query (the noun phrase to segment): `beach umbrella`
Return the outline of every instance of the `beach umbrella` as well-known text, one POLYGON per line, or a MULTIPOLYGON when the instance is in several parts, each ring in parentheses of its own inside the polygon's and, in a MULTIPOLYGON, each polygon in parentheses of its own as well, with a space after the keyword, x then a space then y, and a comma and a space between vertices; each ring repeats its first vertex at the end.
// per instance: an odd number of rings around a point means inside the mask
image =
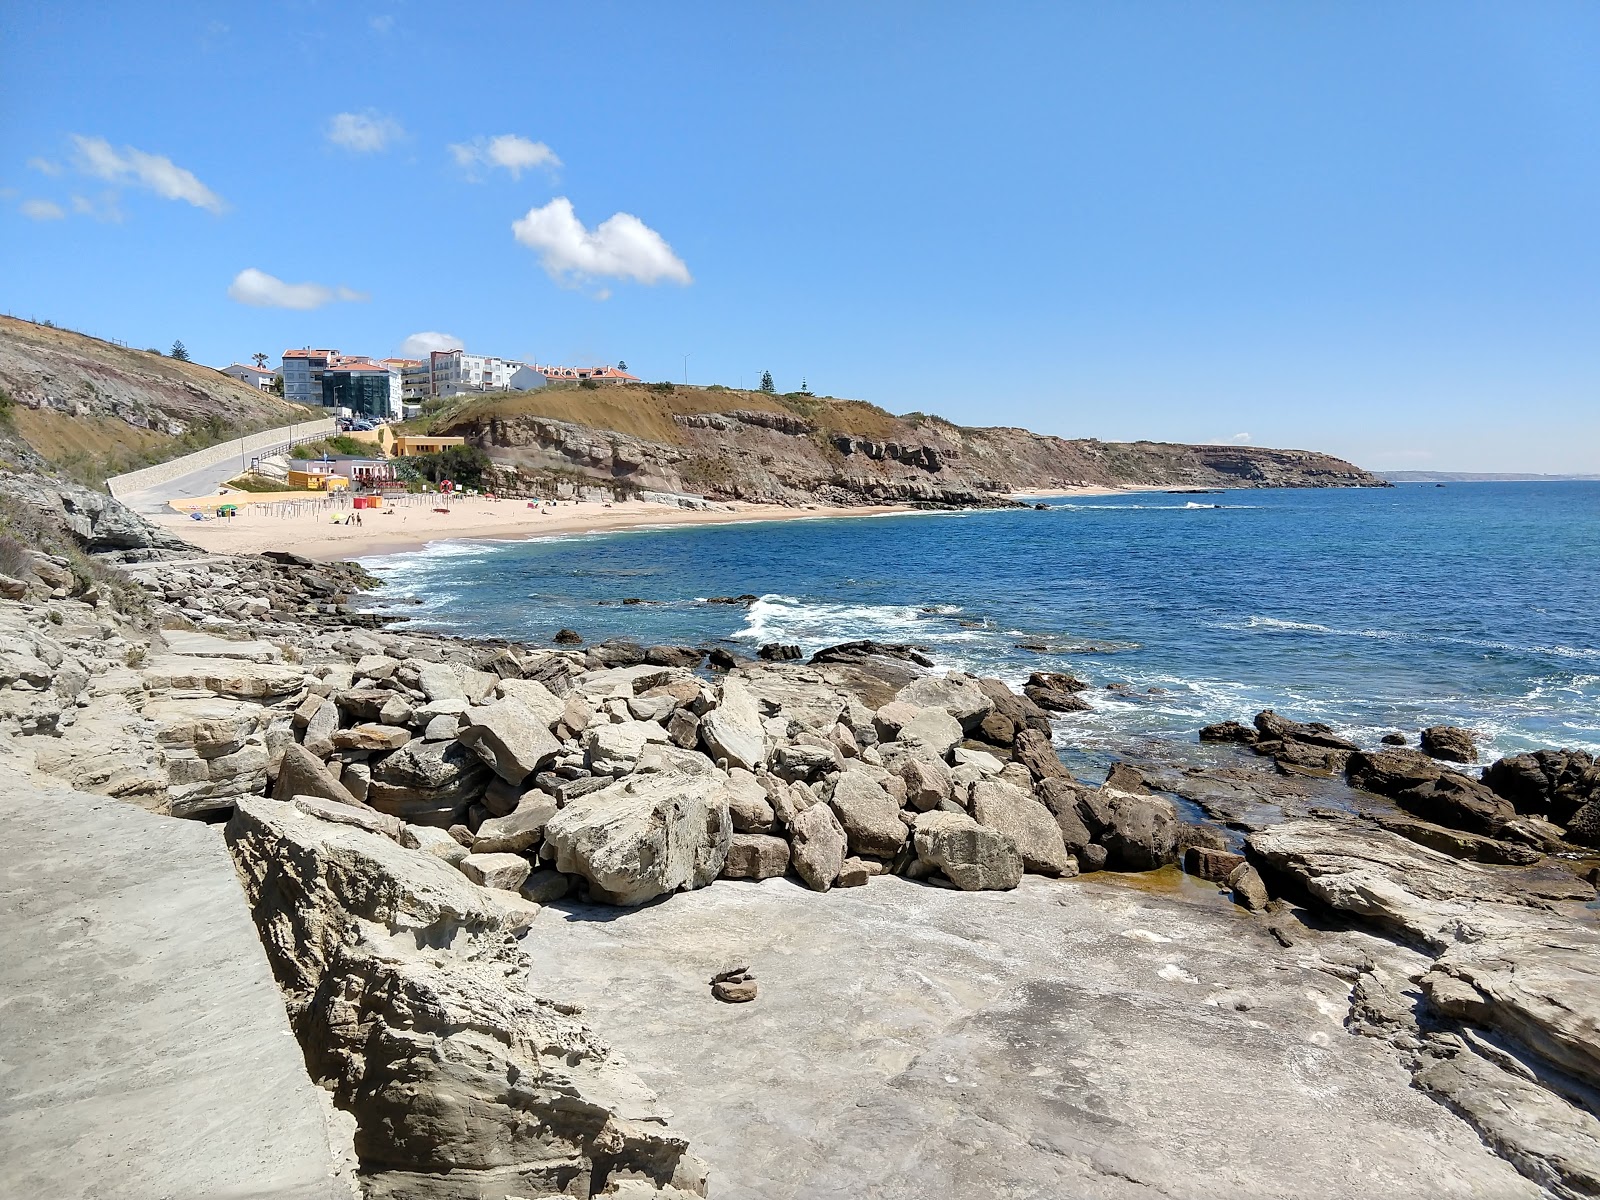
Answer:
POLYGON ((238 505, 232 504, 225 504, 218 507, 217 511, 218 515, 229 516, 236 514, 238 505))

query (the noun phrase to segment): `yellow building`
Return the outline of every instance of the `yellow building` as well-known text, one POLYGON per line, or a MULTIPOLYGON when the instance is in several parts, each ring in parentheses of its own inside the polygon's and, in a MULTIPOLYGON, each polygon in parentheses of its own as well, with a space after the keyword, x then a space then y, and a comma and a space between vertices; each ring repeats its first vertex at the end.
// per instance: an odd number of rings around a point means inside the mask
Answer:
POLYGON ((438 453, 447 448, 465 445, 464 437, 444 437, 420 435, 402 435, 393 438, 391 443, 386 445, 380 437, 380 445, 390 457, 401 458, 438 453))
POLYGON ((348 478, 332 473, 332 464, 313 460, 305 460, 298 466, 291 466, 287 473, 286 482, 291 489, 305 491, 335 491, 347 489, 350 483, 348 478))

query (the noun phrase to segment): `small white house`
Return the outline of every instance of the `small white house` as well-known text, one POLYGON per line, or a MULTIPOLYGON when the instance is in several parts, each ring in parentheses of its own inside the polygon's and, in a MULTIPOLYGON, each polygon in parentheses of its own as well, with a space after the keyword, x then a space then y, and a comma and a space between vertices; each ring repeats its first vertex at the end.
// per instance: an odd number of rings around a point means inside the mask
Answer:
POLYGON ((233 363, 220 372, 264 392, 271 392, 276 371, 245 364, 233 363))

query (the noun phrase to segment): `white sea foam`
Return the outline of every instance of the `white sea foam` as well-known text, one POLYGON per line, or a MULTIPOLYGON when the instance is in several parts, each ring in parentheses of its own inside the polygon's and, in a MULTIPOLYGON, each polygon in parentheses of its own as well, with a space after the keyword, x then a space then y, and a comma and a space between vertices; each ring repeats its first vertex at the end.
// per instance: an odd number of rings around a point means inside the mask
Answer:
MULTIPOLYGON (((749 605, 743 626, 732 636, 758 645, 774 642, 799 645, 808 653, 825 646, 853 640, 868 639, 898 643, 910 642, 953 653, 991 636, 987 630, 963 628, 936 618, 944 613, 928 614, 918 606, 835 603, 816 602, 779 594, 767 594, 749 605)), ((947 665, 962 665, 957 660, 947 665)))
POLYGON ((1211 627, 1233 630, 1256 630, 1315 633, 1329 636, 1414 642, 1426 644, 1452 644, 1516 654, 1529 654, 1588 661, 1600 661, 1600 648, 1575 647, 1563 645, 1543 646, 1526 646, 1495 640, 1412 633, 1381 629, 1342 629, 1312 622, 1303 622, 1253 615, 1240 622, 1210 622, 1211 627))

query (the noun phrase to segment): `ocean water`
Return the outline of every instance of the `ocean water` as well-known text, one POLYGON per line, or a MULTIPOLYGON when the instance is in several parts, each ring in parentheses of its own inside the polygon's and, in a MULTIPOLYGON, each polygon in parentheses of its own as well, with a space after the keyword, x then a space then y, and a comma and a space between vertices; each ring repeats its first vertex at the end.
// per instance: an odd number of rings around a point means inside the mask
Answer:
POLYGON ((394 592, 423 599, 407 611, 423 628, 544 643, 564 625, 593 641, 624 635, 647 644, 720 642, 752 654, 762 642, 798 643, 805 652, 857 637, 919 644, 941 664, 996 675, 1018 686, 1032 670, 1067 670, 1095 684, 1094 711, 1060 718, 1056 741, 1095 760, 1154 737, 1192 743, 1200 725, 1272 707, 1296 719, 1321 720, 1370 742, 1386 731, 1446 722, 1473 727, 1493 754, 1555 744, 1600 751, 1600 483, 1402 485, 1386 490, 1235 491, 1195 496, 1155 493, 1042 500, 1050 508, 768 522, 498 543, 441 542, 420 551, 367 560, 394 592), (748 608, 707 604, 706 597, 760 595, 748 608), (1130 684, 1133 695, 1104 691, 1107 683, 1130 684))

